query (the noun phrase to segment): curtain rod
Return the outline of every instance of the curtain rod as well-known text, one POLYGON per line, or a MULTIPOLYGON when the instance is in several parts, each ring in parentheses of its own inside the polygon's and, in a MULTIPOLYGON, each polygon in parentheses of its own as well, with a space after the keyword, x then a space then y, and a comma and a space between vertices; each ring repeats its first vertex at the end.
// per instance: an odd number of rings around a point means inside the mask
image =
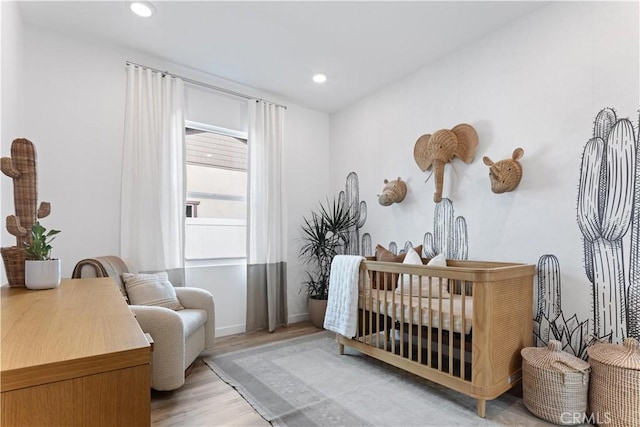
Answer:
POLYGON ((250 99, 255 99, 259 101, 264 101, 283 108, 287 110, 287 106, 283 105, 260 98, 255 97, 244 94, 234 91, 201 82, 188 78, 165 71, 159 70, 152 67, 147 66, 132 62, 127 60, 126 63, 128 65, 132 65, 143 68, 166 75, 168 75, 172 77, 179 78, 188 83, 230 95, 249 100, 250 99))

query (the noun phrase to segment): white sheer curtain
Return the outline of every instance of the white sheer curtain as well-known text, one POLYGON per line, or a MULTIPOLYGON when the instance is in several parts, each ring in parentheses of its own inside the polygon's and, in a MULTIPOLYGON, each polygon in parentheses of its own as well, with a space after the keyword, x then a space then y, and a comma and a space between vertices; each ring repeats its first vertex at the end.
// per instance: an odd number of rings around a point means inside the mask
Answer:
POLYGON ((268 327, 269 331, 273 331, 277 325, 287 324, 287 293, 286 270, 287 242, 286 229, 286 205, 283 174, 283 136, 284 108, 263 101, 249 100, 249 123, 248 146, 249 155, 248 188, 249 199, 248 215, 247 304, 247 332, 268 327))
POLYGON ((184 264, 185 173, 184 154, 184 84, 182 80, 133 65, 127 65, 127 82, 122 181, 121 222, 121 255, 135 263, 140 271, 153 271, 183 268, 184 264))

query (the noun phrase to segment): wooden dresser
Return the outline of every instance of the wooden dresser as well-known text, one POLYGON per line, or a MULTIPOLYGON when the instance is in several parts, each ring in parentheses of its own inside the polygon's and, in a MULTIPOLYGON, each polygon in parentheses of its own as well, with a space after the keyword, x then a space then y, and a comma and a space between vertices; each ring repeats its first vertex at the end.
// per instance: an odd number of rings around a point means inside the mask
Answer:
POLYGON ((66 425, 89 426, 141 426, 150 424, 150 369, 151 347, 117 287, 110 278, 64 279, 58 288, 47 290, 29 290, 25 288, 10 288, 6 285, 1 288, 1 322, 0 425, 5 426, 27 425, 31 426, 66 425))

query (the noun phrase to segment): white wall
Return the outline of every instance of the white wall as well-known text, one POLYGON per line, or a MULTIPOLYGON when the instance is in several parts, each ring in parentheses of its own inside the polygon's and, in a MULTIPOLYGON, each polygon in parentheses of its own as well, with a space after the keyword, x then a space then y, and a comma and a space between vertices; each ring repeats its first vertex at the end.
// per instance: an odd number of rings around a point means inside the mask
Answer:
POLYGON ((2 148, 9 147, 12 140, 16 138, 21 132, 20 114, 19 113, 21 106, 19 94, 19 87, 21 82, 22 50, 18 47, 22 46, 22 20, 16 1, 2 1, 0 5, 0 25, 1 31, 0 38, 2 55, 0 59, 1 68, 0 73, 1 78, 0 87, 1 98, 0 113, 2 119, 0 123, 0 133, 2 140, 2 148))
MULTIPOLYGON (((0 73, 0 127, 1 149, 2 155, 9 155, 11 143, 15 138, 22 137, 22 130, 21 111, 22 105, 19 90, 22 78, 22 49, 22 20, 16 1, 1 1, 0 6, 0 38, 1 42, 0 73)), ((12 180, 0 174, 0 207, 7 206, 13 206, 13 189, 12 180)), ((2 215, 0 224, 3 246, 11 246, 16 244, 15 238, 6 231, 4 219, 6 215, 2 215)), ((4 278, 4 264, 0 262, 0 278, 4 278)))
POLYGON ((545 7, 443 58, 365 98, 331 117, 331 186, 337 191, 344 188, 344 179, 350 171, 356 171, 360 179, 360 196, 369 203, 368 218, 363 231, 371 233, 373 244, 411 241, 418 245, 427 231, 433 232, 434 206, 434 179, 426 183, 427 174, 420 171, 413 158, 414 143, 421 135, 466 122, 472 124, 479 133, 480 142, 474 161, 468 165, 456 160, 446 166, 444 195, 453 201, 456 216, 465 216, 469 234, 469 259, 511 261, 536 264, 542 254, 555 254, 560 261, 563 311, 567 317, 576 312, 581 321, 590 317, 591 285, 584 274, 582 236, 576 222, 576 201, 583 147, 591 136, 594 117, 603 107, 615 107, 621 117, 630 117, 637 129, 639 98, 639 15, 637 2, 558 2, 545 7), (484 155, 495 161, 509 157, 516 147, 524 147, 524 177, 515 192, 498 195, 491 192, 487 166, 481 161, 484 155), (376 202, 385 178, 394 179, 399 176, 408 183, 408 195, 403 203, 383 208, 376 202))
MULTIPOLYGON (((120 219, 120 185, 125 93, 125 61, 128 60, 175 73, 204 82, 288 105, 285 122, 286 168, 290 222, 289 238, 292 243, 289 256, 289 317, 292 322, 306 318, 307 310, 303 297, 298 291, 301 278, 297 264, 297 250, 294 246, 300 215, 326 194, 328 187, 328 115, 300 107, 270 95, 148 56, 93 40, 72 38, 25 24, 24 29, 24 74, 22 84, 24 136, 35 142, 38 151, 39 199, 52 202, 52 214, 42 222, 47 227, 62 230, 54 245, 54 255, 63 260, 63 276, 69 277, 75 263, 85 257, 119 253, 120 219)), ((219 333, 244 331, 245 295, 244 266, 187 271, 187 279, 213 292, 218 307, 217 326, 219 333)), ((210 115, 198 115, 190 119, 232 128, 246 126, 246 116, 238 115, 238 103, 227 100, 224 109, 209 108, 210 115), (210 121, 210 117, 221 118, 223 122, 210 121)), ((190 90, 187 96, 190 110, 203 102, 198 90, 190 90)), ((2 205, 2 217, 6 216, 13 205, 2 205)), ((3 238, 3 246, 9 243, 3 238)))

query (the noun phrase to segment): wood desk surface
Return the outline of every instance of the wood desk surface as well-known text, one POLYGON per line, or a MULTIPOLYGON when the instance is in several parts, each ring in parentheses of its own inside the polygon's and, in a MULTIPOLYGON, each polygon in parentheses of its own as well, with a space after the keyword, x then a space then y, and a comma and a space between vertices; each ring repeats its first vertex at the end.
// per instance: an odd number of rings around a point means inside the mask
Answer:
POLYGON ((31 290, 24 288, 11 288, 5 285, 0 289, 1 307, 1 354, 0 391, 5 392, 11 390, 148 363, 150 359, 150 346, 138 324, 117 287, 110 278, 64 279, 58 288, 46 290, 31 290))

